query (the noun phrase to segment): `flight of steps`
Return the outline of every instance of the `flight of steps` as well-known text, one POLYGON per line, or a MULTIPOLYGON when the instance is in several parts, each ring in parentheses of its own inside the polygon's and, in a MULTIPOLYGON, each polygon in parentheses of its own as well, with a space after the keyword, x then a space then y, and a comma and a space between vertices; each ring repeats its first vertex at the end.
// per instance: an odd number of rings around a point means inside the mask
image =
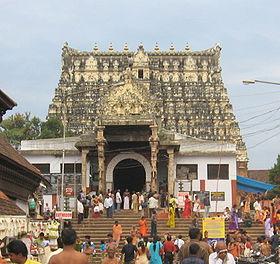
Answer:
MULTIPOLYGON (((113 218, 106 218, 104 215, 100 218, 91 219, 93 218, 84 219, 82 224, 77 224, 77 219, 73 219, 72 224, 73 228, 77 231, 78 236, 82 241, 86 235, 90 235, 97 249, 99 249, 101 239, 102 240, 107 240, 107 234, 112 232, 112 227, 116 219, 122 226, 123 231, 122 240, 120 243, 120 249, 124 245, 124 241, 125 237, 129 236, 133 225, 136 225, 138 228, 138 222, 141 217, 140 214, 129 211, 120 211, 122 212, 115 213, 113 218)), ((174 236, 182 235, 184 240, 188 239, 188 230, 192 223, 192 219, 185 219, 181 218, 176 220, 176 228, 170 228, 166 226, 167 219, 158 219, 158 224, 157 228, 159 237, 162 237, 168 233, 174 236)), ((247 231, 249 235, 253 238, 255 242, 257 237, 264 234, 263 225, 258 224, 254 223, 252 227, 248 228, 240 227, 247 231)), ((97 254, 94 258, 94 263, 101 263, 100 257, 101 258, 100 254, 97 254)), ((150 232, 150 221, 151 220, 147 219, 149 228, 150 232)), ((199 225, 201 228, 201 218, 199 221, 199 225)), ((226 231, 228 228, 228 224, 226 224, 226 231)))

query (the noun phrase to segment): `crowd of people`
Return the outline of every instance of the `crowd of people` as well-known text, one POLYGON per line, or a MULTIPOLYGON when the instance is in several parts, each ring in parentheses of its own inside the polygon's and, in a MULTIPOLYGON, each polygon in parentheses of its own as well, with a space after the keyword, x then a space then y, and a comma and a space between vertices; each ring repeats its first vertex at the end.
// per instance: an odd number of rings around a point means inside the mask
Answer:
MULTIPOLYGON (((277 195, 272 201, 266 201, 261 195, 241 194, 238 205, 233 205, 231 209, 225 208, 224 212, 214 216, 224 218, 228 225, 228 230, 225 239, 217 239, 210 237, 206 230, 202 235, 197 219, 209 216, 210 202, 209 196, 205 196, 202 203, 197 195, 193 200, 189 196, 185 197, 183 209, 179 210, 177 198, 162 192, 158 193, 130 193, 126 190, 122 195, 118 189, 115 193, 108 191, 105 195, 101 194, 88 196, 81 191, 77 199, 78 222, 82 223, 84 217, 99 218, 102 214, 111 219, 118 210, 130 210, 134 212, 140 212, 138 221, 132 226, 128 235, 124 236, 122 223, 116 220, 106 238, 95 245, 92 238, 88 235, 83 238, 77 238, 76 232, 72 229, 71 224, 65 225, 61 235, 58 239, 58 249, 54 251, 46 250, 49 244, 48 237, 42 233, 35 239, 22 234, 19 239, 11 242, 7 247, 11 261, 15 263, 40 263, 44 264, 61 263, 90 263, 98 256, 103 264, 125 263, 130 264, 169 264, 173 263, 192 264, 218 264, 222 263, 227 264, 236 263, 236 260, 251 257, 256 253, 264 257, 268 257, 277 252, 280 242, 279 238, 280 220, 280 199, 277 195), (167 228, 167 232, 160 237, 157 231, 159 208, 164 208, 168 213, 167 227, 175 227, 175 219, 179 217, 192 219, 188 234, 189 238, 184 240, 186 233, 176 236, 172 235, 172 229, 167 228), (246 230, 254 222, 263 225, 265 232, 258 237, 256 241, 252 239, 246 230), (29 259, 36 254, 38 262, 29 259), (44 248, 44 255, 39 254, 40 248, 44 248), (38 252, 34 254, 36 247, 38 252)), ((4 263, 0 258, 0 263, 4 263)))

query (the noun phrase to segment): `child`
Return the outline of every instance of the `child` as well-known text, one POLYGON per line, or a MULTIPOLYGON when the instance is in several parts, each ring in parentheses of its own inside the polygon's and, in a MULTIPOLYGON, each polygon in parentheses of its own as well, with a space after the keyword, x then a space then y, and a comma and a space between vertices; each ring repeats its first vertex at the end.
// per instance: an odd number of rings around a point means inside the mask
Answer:
POLYGON ((106 245, 104 240, 101 240, 100 245, 100 251, 102 255, 102 257, 105 257, 106 249, 106 245))

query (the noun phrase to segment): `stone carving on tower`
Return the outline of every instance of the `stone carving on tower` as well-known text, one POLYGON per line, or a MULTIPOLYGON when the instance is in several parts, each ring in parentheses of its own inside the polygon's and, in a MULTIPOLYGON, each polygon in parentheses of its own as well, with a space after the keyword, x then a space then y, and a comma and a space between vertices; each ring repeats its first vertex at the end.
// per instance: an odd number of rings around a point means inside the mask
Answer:
POLYGON ((201 139, 234 143, 237 147, 237 160, 241 162, 248 162, 246 147, 240 134, 240 130, 231 105, 227 92, 221 77, 220 54, 221 49, 219 45, 200 51, 194 51, 187 45, 185 49, 178 51, 173 46, 167 51, 161 51, 157 43, 154 51, 146 51, 141 44, 136 52, 129 51, 127 43, 123 51, 116 51, 111 44, 108 51, 101 51, 95 46, 92 51, 80 51, 72 48, 66 43, 62 50, 62 63, 61 76, 52 101, 49 107, 49 116, 57 116, 62 119, 63 109, 62 102, 64 97, 66 104, 67 129, 75 133, 80 134, 96 130, 99 120, 106 116, 112 118, 124 120, 127 118, 149 116, 157 117, 159 127, 174 133, 179 133, 201 139))

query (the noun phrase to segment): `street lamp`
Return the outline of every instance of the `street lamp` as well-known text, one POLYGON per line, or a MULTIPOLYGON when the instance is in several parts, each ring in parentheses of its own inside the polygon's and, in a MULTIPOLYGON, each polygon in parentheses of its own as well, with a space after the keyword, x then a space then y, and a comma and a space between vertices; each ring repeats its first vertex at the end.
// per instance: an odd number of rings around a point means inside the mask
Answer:
POLYGON ((249 84, 262 83, 276 85, 280 85, 280 83, 278 82, 265 81, 259 80, 243 80, 242 82, 244 83, 242 84, 249 85, 249 84))

